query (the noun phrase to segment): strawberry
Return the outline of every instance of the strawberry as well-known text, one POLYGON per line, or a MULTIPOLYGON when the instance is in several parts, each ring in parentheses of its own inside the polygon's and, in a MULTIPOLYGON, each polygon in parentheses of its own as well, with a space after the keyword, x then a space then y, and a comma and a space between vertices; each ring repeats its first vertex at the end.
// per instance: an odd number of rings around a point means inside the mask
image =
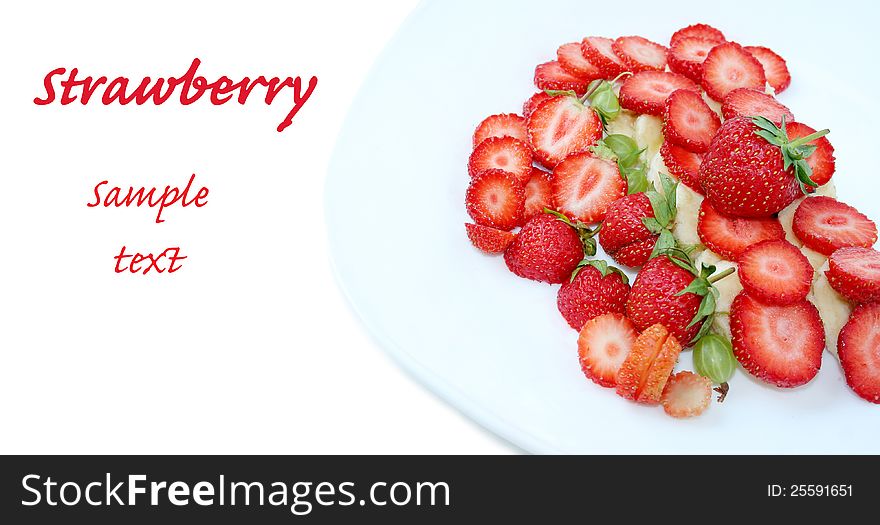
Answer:
POLYGON ((514 114, 499 114, 488 117, 479 124, 474 133, 473 142, 474 148, 487 139, 494 137, 511 137, 524 142, 527 141, 527 135, 525 122, 524 118, 514 114))
POLYGON ((558 210, 565 215, 586 223, 598 222, 603 220, 610 205, 616 200, 627 194, 627 182, 621 177, 617 164, 604 159, 598 158, 589 153, 578 153, 568 157, 553 170, 553 198, 558 210))
POLYGON ((635 72, 648 70, 661 71, 666 69, 668 48, 639 36, 626 36, 617 38, 612 44, 612 50, 630 72, 635 72))
POLYGON ((474 224, 465 223, 467 235, 473 245, 480 250, 486 253, 493 254, 499 254, 504 252, 514 240, 515 234, 510 232, 486 226, 474 224))
POLYGON ((583 56, 603 73, 604 78, 615 78, 626 70, 626 66, 616 54, 613 49, 613 40, 608 38, 600 37, 585 37, 581 43, 581 48, 583 56))
POLYGON ((670 46, 674 46, 675 44, 683 39, 692 38, 698 38, 718 43, 722 43, 726 42, 726 38, 721 31, 707 24, 697 23, 680 29, 673 34, 670 40, 670 46))
POLYGON ((775 217, 753 218, 731 217, 720 213, 711 204, 708 199, 704 199, 700 208, 697 228, 700 239, 708 248, 723 258, 729 260, 736 261, 748 247, 760 242, 770 240, 781 240, 785 238, 785 232, 779 220, 775 217))
POLYGON ((654 324, 643 331, 635 340, 630 351, 619 368, 617 376, 617 393, 622 397, 644 404, 655 405, 659 403, 665 386, 681 352, 682 346, 663 324, 654 324))
POLYGON ((587 82, 594 80, 603 78, 604 76, 600 69, 587 60, 583 55, 580 42, 564 44, 558 48, 557 53, 558 62, 562 68, 564 70, 571 75, 587 82))
POLYGON ((880 302, 880 252, 873 249, 857 247, 840 248, 832 253, 829 259, 829 268, 825 273, 831 287, 843 296, 856 303, 880 302))
POLYGON ((580 95, 584 94, 587 90, 589 81, 573 75, 563 69, 559 62, 555 61, 540 64, 535 68, 534 81, 535 86, 542 90, 571 90, 580 95))
POLYGON ((813 268, 806 256, 794 245, 783 239, 762 241, 747 248, 737 259, 739 277, 743 287, 750 296, 764 303, 783 306, 794 304, 804 301, 810 291, 813 279, 813 268))
POLYGON ((640 192, 623 197, 613 202, 609 207, 601 229, 599 233, 599 242, 607 254, 620 264, 632 267, 637 267, 645 264, 653 251, 658 235, 651 232, 643 222, 643 218, 651 218, 655 216, 651 203, 645 193, 640 192), (628 248, 633 245, 641 245, 646 243, 650 248, 634 250, 628 248))
POLYGON ((527 123, 529 142, 538 160, 547 167, 553 168, 569 155, 586 151, 602 137, 603 129, 601 120, 593 108, 589 107, 576 97, 561 95, 552 98, 540 104, 528 118, 527 123))
MULTIPOLYGON (((809 146, 815 146, 816 149, 806 160, 812 171, 811 180, 819 186, 826 184, 832 177, 835 171, 835 164, 834 149, 827 137, 821 137, 806 144, 809 146)), ((810 126, 797 122, 791 122, 787 124, 788 135, 793 141, 817 132, 810 126)))
POLYGON ((830 197, 818 196, 803 200, 795 212, 793 222, 793 230, 796 236, 808 247, 829 257, 836 250, 846 247, 872 247, 878 238, 877 228, 874 222, 851 206, 830 197))
POLYGON ((557 294, 557 306, 560 312, 569 325, 576 330, 580 330, 587 321, 606 313, 612 313, 623 314, 630 289, 627 276, 617 269, 600 260, 586 260, 581 262, 573 273, 571 279, 562 284, 557 294))
POLYGON ((527 220, 536 215, 543 212, 545 208, 555 209, 552 192, 552 174, 544 171, 538 168, 532 168, 531 176, 525 187, 525 201, 524 220, 527 220))
POLYGON ((666 101, 664 112, 664 135, 667 141, 697 153, 706 152, 715 134, 721 125, 719 117, 706 103, 698 92, 685 90, 679 90, 672 93, 666 101))
POLYGON ((819 371, 825 343, 823 325, 816 307, 806 300, 787 306, 765 305, 745 292, 741 292, 733 301, 730 316, 733 352, 740 364, 754 376, 768 383, 781 387, 795 387, 809 382, 819 371))
POLYGON ((785 90, 791 84, 791 76, 787 67, 786 61, 780 56, 768 48, 759 46, 748 46, 743 48, 760 62, 764 70, 767 81, 777 94, 785 90))
POLYGON ((532 165, 532 154, 528 145, 524 142, 511 137, 492 137, 481 142, 473 151, 468 162, 468 170, 471 177, 489 169, 499 169, 509 172, 522 182, 526 182, 530 177, 532 165))
POLYGON ((479 173, 472 179, 466 193, 466 208, 472 219, 478 224, 508 231, 518 226, 522 223, 525 201, 525 195, 524 184, 513 175, 505 171, 493 169, 479 173))
POLYGON ((587 378, 604 387, 616 387, 618 371, 629 353, 638 335, 630 320, 622 315, 614 313, 608 313, 597 317, 585 323, 579 334, 578 343, 579 358, 582 369, 587 378))
POLYGON ((677 145, 672 144, 668 141, 664 141, 660 151, 661 156, 666 167, 671 175, 699 194, 703 194, 702 186, 699 180, 699 172, 702 161, 702 155, 688 150, 677 145))
POLYGON ((838 354, 847 383, 856 394, 866 400, 873 403, 880 403, 880 337, 880 304, 874 303, 859 306, 854 310, 838 336, 838 354))
POLYGON ((528 99, 524 102, 523 107, 523 114, 524 118, 528 119, 528 118, 540 104, 553 97, 544 91, 539 91, 534 94, 528 99))
POLYGON ((760 62, 738 44, 731 42, 727 42, 712 48, 703 64, 703 74, 701 84, 709 96, 718 101, 723 100, 726 95, 734 89, 744 87, 763 90, 766 82, 764 71, 760 62))
POLYGON ((719 42, 702 38, 682 38, 671 45, 668 55, 668 66, 671 71, 682 75, 698 83, 702 82, 703 65, 705 60, 709 53, 719 42))
POLYGON ((661 397, 661 403, 666 413, 674 418, 687 418, 701 415, 710 406, 713 382, 707 378, 689 371, 681 371, 671 376, 667 382, 661 397))
POLYGON ((790 123, 794 118, 792 112, 773 97, 761 91, 749 88, 738 88, 729 92, 722 102, 722 113, 725 119, 730 119, 740 116, 748 117, 757 116, 762 116, 777 124, 781 123, 783 117, 790 123))
POLYGON ((585 255, 584 247, 577 230, 555 216, 547 213, 532 217, 522 228, 504 254, 505 261, 510 271, 521 277, 553 284, 563 283, 571 274, 585 255))
POLYGON ((626 79, 620 88, 619 99, 621 107, 640 113, 662 116, 665 106, 666 100, 674 91, 682 89, 694 91, 698 91, 699 87, 686 77, 674 73, 653 71, 642 71, 626 79))

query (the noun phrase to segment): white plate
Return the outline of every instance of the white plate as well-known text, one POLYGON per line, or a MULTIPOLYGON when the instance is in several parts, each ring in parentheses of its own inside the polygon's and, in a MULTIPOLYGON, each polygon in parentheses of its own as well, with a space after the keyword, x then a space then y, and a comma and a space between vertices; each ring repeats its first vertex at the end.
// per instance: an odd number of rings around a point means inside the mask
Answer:
MULTIPOLYGON (((697 419, 681 421, 667 417, 661 409, 637 406, 586 380, 577 365, 576 333, 563 322, 555 307, 556 287, 520 279, 507 271, 502 258, 479 255, 465 237, 463 196, 468 180, 466 168, 474 126, 490 113, 521 111, 521 103, 536 90, 530 82, 535 64, 554 58, 557 45, 589 35, 637 34, 665 43, 676 28, 698 21, 712 23, 743 44, 767 45, 788 58, 794 85, 780 97, 801 120, 817 127, 830 127, 838 159, 836 180, 841 198, 879 220, 876 148, 877 111, 865 87, 879 85, 871 54, 878 48, 877 32, 868 25, 878 15, 840 2, 829 13, 808 7, 793 9, 767 2, 737 1, 735 9, 713 10, 711 3, 627 2, 625 18, 614 15, 612 2, 473 2, 443 0, 420 5, 391 42, 356 99, 335 151, 326 186, 326 212, 333 263, 341 286, 368 329, 402 365, 437 394, 487 428, 528 451, 539 453, 866 453, 880 452, 880 407, 858 399, 845 384, 838 362, 826 352, 819 376, 805 387, 784 391, 760 384, 741 370, 734 377, 729 398, 697 419), (788 30, 778 34, 781 21, 788 30)), ((690 368, 688 351, 678 367, 690 368)))

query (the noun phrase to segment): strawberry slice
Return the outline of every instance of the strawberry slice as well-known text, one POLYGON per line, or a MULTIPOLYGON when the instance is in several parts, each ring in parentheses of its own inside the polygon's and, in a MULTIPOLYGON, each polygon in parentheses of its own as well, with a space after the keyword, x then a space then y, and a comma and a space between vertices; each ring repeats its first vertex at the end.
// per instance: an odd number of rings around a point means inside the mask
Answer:
POLYGON ((689 38, 698 38, 717 43, 722 43, 726 42, 726 38, 721 31, 707 24, 699 23, 680 29, 673 34, 670 40, 670 46, 673 46, 681 40, 689 38))
POLYGON ((626 71, 626 66, 616 54, 613 49, 613 40, 605 37, 587 37, 582 40, 581 45, 582 53, 585 58, 602 72, 604 77, 609 79, 614 78, 626 71))
POLYGON ((602 138, 603 128, 601 120, 593 108, 586 106, 575 97, 565 96, 558 96, 544 102, 528 117, 527 124, 529 142, 536 156, 543 165, 553 168, 569 155, 586 151, 602 138))
POLYGON ((468 167, 469 174, 473 177, 483 171, 491 169, 500 169, 509 172, 525 183, 531 175, 532 161, 531 148, 524 142, 511 137, 492 137, 481 142, 474 150, 469 158, 468 167))
POLYGON ((523 223, 525 196, 524 184, 515 176, 504 170, 491 169, 480 173, 473 177, 466 193, 466 209, 473 220, 478 224, 508 231, 523 223))
POLYGON ((580 42, 564 44, 557 49, 557 58, 560 65, 567 73, 580 79, 590 82, 604 77, 602 71, 585 58, 582 51, 580 42))
POLYGON ((671 376, 666 385, 661 398, 661 403, 666 413, 674 418, 687 418, 701 415, 710 406, 713 382, 707 378, 689 371, 681 371, 671 376))
POLYGON ((721 102, 731 90, 743 87, 764 90, 766 79, 762 64, 740 45, 732 42, 716 45, 708 54, 703 64, 703 74, 701 84, 711 98, 721 102))
POLYGON ((525 119, 517 114, 496 114, 488 117, 479 124, 474 133, 473 142, 474 148, 487 139, 494 137, 511 137, 524 142, 527 141, 527 135, 525 119))
POLYGON ((668 51, 666 47, 639 36, 625 36, 617 38, 613 43, 611 48, 618 58, 619 57, 629 71, 635 72, 648 70, 661 71, 665 70, 667 63, 667 55, 668 51))
POLYGON ((820 368, 825 342, 823 325, 816 307, 808 301, 803 301, 787 306, 765 305, 745 292, 741 292, 732 303, 730 316, 733 350, 740 364, 754 376, 768 383, 781 387, 794 387, 807 383, 814 378, 820 368))
POLYGON ((578 343, 579 360, 583 371, 587 378, 604 387, 615 387, 617 380, 618 371, 629 353, 638 334, 630 320, 621 314, 615 313, 608 313, 594 318, 584 324, 579 334, 578 343))
MULTIPOLYGON (((835 164, 834 149, 827 137, 821 137, 808 143, 810 145, 816 146, 816 150, 805 160, 812 170, 811 180, 820 186, 826 184, 832 177, 835 171, 835 164)), ((813 134, 816 130, 809 126, 798 122, 790 122, 786 124, 789 138, 793 140, 813 134)))
MULTIPOLYGON (((539 91, 527 99, 523 104, 523 115, 527 120, 543 101, 553 98, 544 91, 539 91)), ((526 128, 526 132, 528 133, 528 128, 526 128)))
POLYGON ((677 90, 689 90, 697 92, 700 88, 686 77, 674 73, 651 71, 642 71, 626 79, 620 89, 619 100, 621 107, 640 113, 662 116, 667 98, 677 90))
POLYGON ((672 93, 666 101, 664 113, 664 134, 667 141, 697 153, 702 153, 707 150, 715 134, 721 125, 718 115, 708 106, 699 93, 686 90, 679 90, 672 93))
POLYGON ((579 95, 583 95, 587 90, 590 81, 573 75, 563 69, 559 62, 555 61, 540 64, 536 67, 534 77, 534 82, 538 89, 545 90, 570 90, 574 91, 579 95))
POLYGON ((524 222, 538 214, 543 212, 544 208, 555 209, 553 198, 552 181, 552 174, 537 168, 532 168, 531 176, 525 187, 525 201, 524 222))
POLYGON ((741 116, 751 117, 756 116, 763 116, 777 124, 781 123, 783 116, 788 124, 793 121, 794 117, 791 111, 773 97, 761 91, 748 88, 738 88, 729 92, 724 98, 722 106, 722 114, 726 120, 741 116))
POLYGON ((499 254, 504 252, 507 248, 515 240, 515 234, 510 232, 482 225, 465 223, 468 238, 474 246, 485 253, 494 254, 499 254))
POLYGON ((672 143, 665 141, 661 147, 660 153, 666 167, 671 175, 699 194, 704 194, 699 180, 699 171, 702 160, 702 156, 672 143))
POLYGON ((685 76, 699 84, 702 80, 703 64, 710 51, 719 44, 719 42, 702 38, 682 38, 675 42, 670 49, 667 60, 671 71, 685 76))
POLYGON ((877 228, 874 222, 851 206, 830 197, 818 196, 803 200, 795 212, 793 222, 793 230, 796 236, 808 247, 827 256, 843 247, 872 247, 877 240, 877 228))
POLYGON ((594 157, 588 153, 581 153, 568 157, 555 168, 553 174, 553 198, 559 212, 571 218, 587 223, 599 222, 603 220, 609 206, 616 200, 626 195, 627 184, 620 174, 617 164, 606 160, 594 157))
POLYGON ((880 301, 880 252, 868 248, 851 247, 838 249, 829 257, 829 268, 825 273, 831 286, 839 293, 850 300, 857 303, 863 303, 880 301))
POLYGON ((873 303, 859 306, 854 310, 838 336, 838 354, 847 383, 857 395, 872 403, 880 403, 880 343, 880 304, 873 303))
POLYGON ((736 261, 749 246, 765 240, 781 240, 785 238, 785 231, 776 217, 756 218, 730 217, 719 212, 710 204, 709 199, 704 199, 700 207, 697 230, 701 241, 711 250, 723 258, 729 260, 736 261))
POLYGON ((744 49, 757 59, 761 64, 764 70, 767 81, 777 94, 785 90, 791 84, 791 76, 787 67, 786 61, 780 56, 768 48, 760 46, 747 46, 744 49))
POLYGON ((797 303, 805 300, 810 290, 813 278, 813 268, 806 256, 795 246, 785 240, 766 240, 748 247, 737 259, 739 277, 743 287, 751 296, 765 303, 783 306, 797 303))
POLYGON ((647 328, 636 338, 629 353, 619 368, 617 379, 617 392, 620 396, 640 403, 654 405, 659 403, 664 388, 671 374, 682 348, 676 338, 661 324, 656 324, 647 328))

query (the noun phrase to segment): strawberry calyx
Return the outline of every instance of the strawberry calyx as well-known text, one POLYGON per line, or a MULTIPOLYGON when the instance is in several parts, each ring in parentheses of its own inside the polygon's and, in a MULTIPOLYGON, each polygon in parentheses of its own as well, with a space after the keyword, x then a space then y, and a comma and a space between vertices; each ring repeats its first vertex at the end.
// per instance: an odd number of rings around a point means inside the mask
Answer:
POLYGON ((552 97, 565 96, 574 98, 580 105, 584 106, 588 105, 594 109, 599 116, 604 126, 607 126, 608 122, 613 120, 619 115, 621 108, 617 94, 614 91, 614 84, 621 78, 632 73, 626 72, 611 80, 595 80, 590 83, 586 92, 582 97, 578 97, 577 93, 572 90, 545 90, 546 94, 552 97))
POLYGON ((591 266, 599 270, 599 271, 603 278, 613 273, 620 275, 621 279, 624 284, 629 284, 628 276, 621 269, 609 265, 605 260, 597 259, 583 259, 577 266, 571 275, 570 282, 573 282, 580 271, 587 266, 591 266))
POLYGON ((583 246, 585 256, 590 257, 596 255, 597 251, 597 246, 595 237, 601 229, 601 225, 592 228, 587 224, 580 221, 573 221, 565 215, 557 211, 545 207, 543 211, 549 214, 554 215, 557 219, 571 227, 575 230, 579 237, 583 246))
POLYGON ((646 191, 649 187, 647 176, 647 165, 642 159, 642 154, 646 148, 639 148, 637 143, 631 138, 622 134, 612 134, 607 136, 590 148, 591 153, 610 161, 617 163, 620 174, 627 183, 627 191, 629 195, 646 191))
POLYGON ((680 296, 690 293, 703 297, 695 315, 686 328, 690 328, 699 323, 703 323, 700 329, 689 344, 694 344, 709 332, 714 319, 717 300, 720 294, 713 284, 737 271, 733 268, 729 268, 716 275, 717 268, 713 265, 701 264, 698 270, 685 250, 675 247, 666 249, 663 253, 673 264, 691 273, 694 277, 691 283, 675 295, 680 296))
POLYGON ((761 116, 755 116, 750 119, 759 129, 754 133, 780 148, 785 170, 793 167, 795 177, 803 193, 808 194, 808 187, 814 188, 819 186, 811 179, 813 172, 806 159, 816 151, 817 147, 808 143, 829 134, 830 130, 824 129, 792 141, 787 134, 785 115, 782 117, 780 127, 765 117, 761 116))
POLYGON ((645 192, 652 206, 654 217, 643 217, 642 221, 646 228, 653 234, 657 234, 658 238, 650 258, 653 258, 660 254, 677 247, 676 242, 671 230, 675 220, 677 211, 676 192, 679 183, 664 173, 659 173, 660 181, 663 192, 662 194, 655 188, 645 192))

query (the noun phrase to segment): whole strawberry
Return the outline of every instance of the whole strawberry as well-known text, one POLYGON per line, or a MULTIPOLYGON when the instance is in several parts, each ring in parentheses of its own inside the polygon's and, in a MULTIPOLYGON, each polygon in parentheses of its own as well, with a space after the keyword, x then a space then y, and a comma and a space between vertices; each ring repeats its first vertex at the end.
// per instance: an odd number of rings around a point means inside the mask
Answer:
POLYGON ((505 261, 510 271, 521 277, 553 284, 563 283, 570 278, 571 274, 585 255, 585 249, 577 228, 573 226, 565 219, 546 212, 532 217, 522 228, 504 254, 505 261))
POLYGON ((764 117, 737 117, 725 121, 714 137, 700 167, 700 179, 707 197, 714 208, 724 214, 742 217, 768 217, 780 211, 817 184, 811 179, 812 169, 806 160, 817 148, 807 143, 827 134, 827 129, 790 141, 784 119, 780 127, 764 117))
POLYGON ((584 260, 578 267, 570 280, 564 283, 559 290, 557 300, 557 305, 560 312, 569 325, 576 330, 580 331, 584 324, 594 318, 607 313, 624 313, 630 289, 626 275, 601 260, 584 260))

